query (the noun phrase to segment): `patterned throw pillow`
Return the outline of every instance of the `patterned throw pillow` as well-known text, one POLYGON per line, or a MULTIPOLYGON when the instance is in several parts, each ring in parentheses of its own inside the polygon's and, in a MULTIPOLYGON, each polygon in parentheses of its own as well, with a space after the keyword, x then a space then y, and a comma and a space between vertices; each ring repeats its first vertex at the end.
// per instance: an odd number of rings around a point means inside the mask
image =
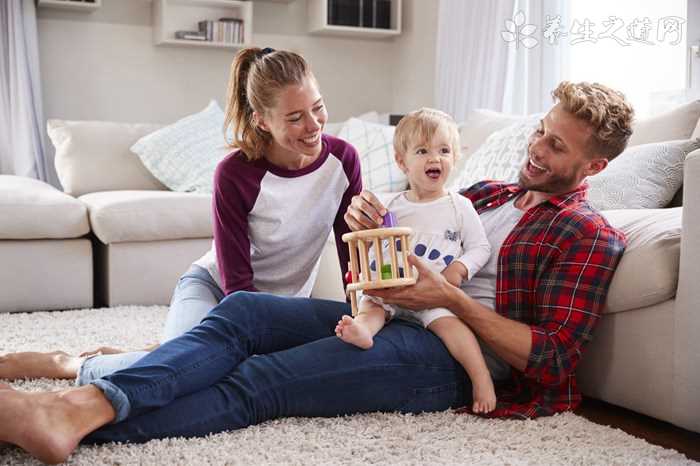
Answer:
POLYGON ((601 210, 645 208, 662 208, 667 206, 683 183, 683 167, 686 156, 691 152, 700 148, 700 139, 646 144, 630 147, 612 161, 605 170, 587 179, 589 186, 588 199, 591 205, 601 210))
POLYGON ((137 154, 144 165, 156 178, 173 191, 212 193, 214 171, 219 161, 233 150, 225 145, 223 133, 224 113, 213 99, 203 111, 186 117, 173 124, 160 129, 139 139, 130 149, 137 154))
POLYGON ((338 134, 339 138, 345 140, 356 148, 361 160, 361 172, 364 188, 374 192, 393 192, 405 190, 407 186, 407 177, 400 169, 394 159, 393 138, 395 127, 363 121, 356 118, 350 118, 344 125, 338 134))
POLYGON ((461 166, 461 172, 456 174, 447 188, 453 190, 465 189, 482 180, 495 180, 515 183, 518 179, 518 174, 527 155, 527 149, 528 139, 538 126, 542 115, 536 114, 526 117, 521 121, 510 125, 490 135, 486 140, 461 166))

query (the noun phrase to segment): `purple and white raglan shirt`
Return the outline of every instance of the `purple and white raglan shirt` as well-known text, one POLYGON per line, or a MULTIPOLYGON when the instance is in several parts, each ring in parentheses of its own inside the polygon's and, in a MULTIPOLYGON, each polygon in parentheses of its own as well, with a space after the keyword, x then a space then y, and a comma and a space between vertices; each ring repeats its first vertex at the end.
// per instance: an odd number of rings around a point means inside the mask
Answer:
POLYGON ((219 163, 214 176, 213 217, 214 239, 212 249, 194 264, 207 269, 226 295, 236 291, 261 291, 287 296, 309 296, 316 278, 319 259, 332 228, 344 277, 349 259, 348 249, 340 236, 350 231, 343 217, 352 198, 362 190, 359 158, 353 146, 340 139, 323 134, 321 154, 311 165, 298 170, 288 170, 273 165, 264 159, 249 162, 241 151, 233 152, 219 163))

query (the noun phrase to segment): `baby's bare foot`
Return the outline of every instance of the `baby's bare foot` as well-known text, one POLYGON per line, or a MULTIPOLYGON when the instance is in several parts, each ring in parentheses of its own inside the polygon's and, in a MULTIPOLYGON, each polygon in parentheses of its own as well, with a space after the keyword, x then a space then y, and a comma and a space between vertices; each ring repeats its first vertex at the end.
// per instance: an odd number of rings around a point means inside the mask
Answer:
POLYGON ((47 353, 33 352, 28 352, 10 353, 0 356, 0 378, 11 380, 25 378, 38 378, 42 377, 55 378, 75 378, 80 365, 80 359, 60 351, 47 353))
POLYGON ((373 345, 373 338, 368 328, 345 314, 338 323, 335 330, 336 335, 344 341, 363 349, 370 349, 373 345))
POLYGON ((497 397, 496 399, 495 391, 492 380, 487 373, 485 378, 478 381, 473 381, 473 402, 472 411, 477 414, 485 414, 495 410, 497 397))

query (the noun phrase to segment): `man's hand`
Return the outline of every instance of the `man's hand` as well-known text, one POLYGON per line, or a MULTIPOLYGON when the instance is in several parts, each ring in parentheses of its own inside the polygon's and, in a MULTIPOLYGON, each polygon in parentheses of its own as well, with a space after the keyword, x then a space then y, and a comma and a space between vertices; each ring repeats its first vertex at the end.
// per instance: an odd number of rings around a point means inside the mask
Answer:
POLYGON ((417 257, 410 255, 408 259, 409 264, 416 267, 418 274, 418 279, 415 285, 385 289, 363 290, 364 294, 380 297, 387 303, 396 304, 402 307, 414 310, 422 310, 439 307, 450 307, 455 292, 461 293, 460 289, 451 285, 442 274, 433 272, 417 257))
POLYGON ((363 190, 360 194, 353 197, 344 216, 344 219, 351 230, 355 231, 380 227, 382 223, 383 217, 388 212, 382 204, 370 191, 363 190))

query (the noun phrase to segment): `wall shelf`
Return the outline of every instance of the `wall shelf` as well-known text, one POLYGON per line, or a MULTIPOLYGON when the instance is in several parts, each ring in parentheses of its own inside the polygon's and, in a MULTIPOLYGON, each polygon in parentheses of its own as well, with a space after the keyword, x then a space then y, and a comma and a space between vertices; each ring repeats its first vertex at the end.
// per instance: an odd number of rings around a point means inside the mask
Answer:
POLYGON ((37 5, 42 8, 46 7, 47 8, 61 9, 86 12, 92 12, 101 7, 102 0, 96 0, 92 2, 77 1, 71 0, 38 0, 37 5))
MULTIPOLYGON (((401 34, 401 16, 402 0, 391 0, 390 28, 380 28, 356 26, 350 26, 329 24, 329 0, 307 0, 308 14, 308 29, 311 34, 373 39, 384 39, 394 37, 401 34)), ((363 0, 367 2, 372 0, 363 0)))
POLYGON ((223 48, 237 49, 248 46, 252 43, 252 26, 253 2, 237 0, 153 0, 154 43, 158 45, 194 47, 223 48), (241 19, 243 23, 243 42, 203 41, 180 39, 175 38, 175 31, 198 31, 198 21, 210 20, 215 22, 224 17, 241 19))

